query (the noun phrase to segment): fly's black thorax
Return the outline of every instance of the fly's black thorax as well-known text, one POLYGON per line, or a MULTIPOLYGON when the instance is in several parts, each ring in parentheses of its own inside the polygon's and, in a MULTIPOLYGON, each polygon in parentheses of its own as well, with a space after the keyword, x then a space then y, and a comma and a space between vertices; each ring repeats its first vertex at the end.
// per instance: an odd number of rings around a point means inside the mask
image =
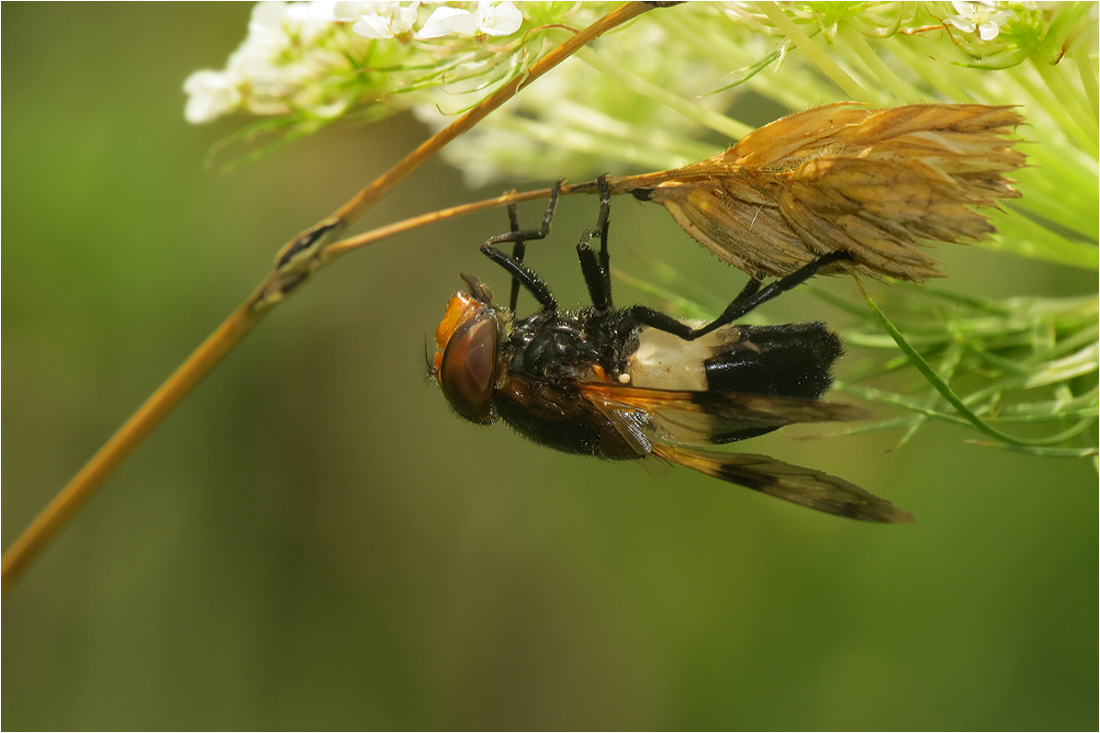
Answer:
POLYGON ((636 346, 637 324, 627 313, 614 310, 602 313, 590 308, 576 312, 543 311, 514 326, 501 351, 501 373, 493 399, 495 410, 511 427, 535 442, 560 451, 616 459, 631 459, 641 457, 627 443, 619 431, 573 385, 577 382, 613 380, 625 371, 626 357, 636 346))
POLYGON ((525 320, 514 327, 503 349, 509 371, 538 380, 547 380, 557 383, 568 380, 587 381, 597 380, 595 366, 611 377, 623 373, 626 366, 625 360, 635 344, 637 326, 629 314, 616 310, 601 313, 592 308, 574 312, 543 311, 525 320))

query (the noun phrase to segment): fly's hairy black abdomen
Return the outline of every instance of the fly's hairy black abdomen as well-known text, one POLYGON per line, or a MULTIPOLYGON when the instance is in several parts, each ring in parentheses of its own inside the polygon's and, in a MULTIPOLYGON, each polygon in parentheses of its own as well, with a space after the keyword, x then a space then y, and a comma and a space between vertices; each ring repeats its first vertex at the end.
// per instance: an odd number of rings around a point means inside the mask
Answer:
POLYGON ((704 361, 704 365, 709 388, 714 391, 816 399, 821 397, 832 383, 831 366, 842 353, 841 341, 820 322, 759 327, 739 326, 740 338, 728 351, 720 351, 704 361))

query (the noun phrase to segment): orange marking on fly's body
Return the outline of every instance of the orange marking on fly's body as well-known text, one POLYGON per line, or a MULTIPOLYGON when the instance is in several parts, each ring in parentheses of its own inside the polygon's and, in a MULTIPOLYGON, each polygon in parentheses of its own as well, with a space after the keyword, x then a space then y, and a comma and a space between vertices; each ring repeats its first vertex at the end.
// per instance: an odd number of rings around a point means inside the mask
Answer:
POLYGON ((470 295, 462 291, 456 291, 448 303, 444 316, 437 328, 436 337, 437 348, 439 352, 444 351, 452 336, 459 327, 486 307, 484 303, 479 302, 470 295))

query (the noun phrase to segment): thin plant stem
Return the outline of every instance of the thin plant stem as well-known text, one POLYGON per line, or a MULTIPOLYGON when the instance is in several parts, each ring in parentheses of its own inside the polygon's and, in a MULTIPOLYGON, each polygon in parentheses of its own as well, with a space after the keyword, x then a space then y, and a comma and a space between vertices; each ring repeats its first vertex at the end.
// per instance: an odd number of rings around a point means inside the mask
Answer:
POLYGON ((755 128, 742 122, 730 118, 725 115, 692 102, 679 95, 666 90, 630 71, 590 48, 586 48, 578 53, 578 58, 597 70, 615 79, 628 88, 671 109, 692 120, 713 130, 736 140, 748 135, 755 128))
POLYGON ((1012 81, 1025 93, 1037 102, 1037 106, 1044 111, 1065 134, 1084 150, 1095 156, 1098 145, 1091 135, 1081 130, 1057 96, 1044 84, 1039 83, 1041 79, 1032 79, 1025 67, 1017 66, 1008 69, 1006 78, 1012 81))
MULTIPOLYGON (((421 215, 371 230, 363 234, 341 240, 330 245, 322 255, 322 266, 327 265, 350 252, 379 241, 426 225, 509 204, 548 198, 552 190, 548 188, 524 192, 513 192, 496 197, 433 212, 421 215)), ((585 190, 585 186, 563 186, 560 192, 563 195, 585 190)), ((594 182, 590 189, 596 190, 594 182)))
POLYGON ((61 491, 3 555, 0 577, 0 593, 9 592, 28 565, 116 468, 275 305, 304 282, 318 268, 327 245, 339 237, 345 228, 449 142, 461 135, 518 92, 601 34, 634 18, 658 5, 636 2, 620 6, 569 39, 531 66, 525 74, 518 75, 446 128, 437 133, 325 219, 286 245, 280 252, 275 269, 246 302, 221 325, 123 425, 61 491), (305 258, 288 258, 304 242, 305 258))
POLYGON ((519 117, 510 117, 501 119, 500 125, 504 129, 517 131, 532 139, 552 144, 559 148, 589 155, 599 155, 608 160, 616 160, 642 168, 663 170, 677 168, 696 160, 709 158, 722 149, 701 143, 692 144, 689 152, 688 146, 682 145, 679 151, 666 149, 667 139, 662 139, 660 132, 639 128, 629 128, 634 137, 640 140, 645 140, 646 144, 626 142, 618 135, 594 132, 589 129, 579 129, 565 124, 555 125, 519 117))
POLYGON ((1094 448, 1062 448, 1019 445, 971 440, 966 442, 981 446, 1013 451, 1026 454, 1046 457, 1063 458, 1078 458, 1093 457, 1094 467, 1097 463, 1096 458, 1098 451, 1094 448))
POLYGON ((951 101, 961 103, 967 103, 977 101, 972 92, 953 83, 952 79, 941 71, 943 64, 932 61, 927 57, 916 52, 907 46, 903 39, 897 39, 890 47, 890 51, 902 62, 911 67, 933 91, 938 92, 951 101))
POLYGON ((774 3, 762 3, 760 7, 770 20, 831 79, 853 100, 872 104, 876 101, 818 45, 774 3))
POLYGON ((1097 79, 1087 50, 1083 47, 1074 51, 1071 55, 1077 66, 1082 85, 1087 96, 1094 117, 1100 116, 1100 100, 1098 100, 1098 90, 1097 79))
POLYGON ((1079 95, 1067 82, 1066 76, 1052 65, 1039 61, 1034 64, 1039 76, 1046 85, 1059 99, 1076 126, 1093 144, 1094 149, 1100 141, 1095 117, 1085 107, 1079 95))
POLYGON ((848 26, 843 26, 840 32, 841 36, 872 74, 904 104, 914 104, 926 101, 925 97, 899 77, 876 53, 862 33, 848 26))
MULTIPOLYGON (((945 382, 907 341, 897 328, 878 307, 857 279, 857 284, 866 302, 880 324, 890 335, 912 363, 932 385, 958 412, 960 416, 978 430, 1000 442, 1015 445, 1030 445, 1034 446, 1055 445, 1063 440, 1062 436, 1035 440, 1027 440, 1011 436, 993 428, 976 415, 951 389, 945 382)), ((1088 373, 1095 370, 1089 365, 1085 365, 1079 373, 1088 373)), ((967 401, 977 402, 978 394, 968 396, 967 401)), ((1040 383, 1028 383, 1023 386, 1039 386, 1040 383)))
MULTIPOLYGON (((945 382, 949 383, 953 377, 962 357, 961 339, 957 339, 949 345, 946 353, 940 363, 938 371, 942 374, 945 382)), ((895 445, 895 449, 900 448, 912 438, 928 419, 928 415, 917 415, 904 434, 895 445)), ((924 406, 933 411, 940 399, 939 393, 934 389, 929 392, 924 402, 924 406)))

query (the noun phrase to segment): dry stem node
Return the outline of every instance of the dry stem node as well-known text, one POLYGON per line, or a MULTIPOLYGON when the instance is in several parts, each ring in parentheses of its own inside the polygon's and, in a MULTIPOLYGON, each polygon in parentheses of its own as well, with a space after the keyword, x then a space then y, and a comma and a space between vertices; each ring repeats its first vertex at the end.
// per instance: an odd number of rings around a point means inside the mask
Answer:
POLYGON ((848 251, 854 259, 831 266, 830 272, 848 271, 915 282, 943 276, 936 268, 936 261, 921 249, 923 239, 950 242, 982 239, 997 231, 976 207, 997 207, 997 199, 1020 197, 1004 174, 1025 165, 1026 156, 1012 147, 1019 141, 1006 136, 1025 120, 1013 106, 927 104, 875 110, 844 101, 792 115, 758 129, 718 156, 676 170, 610 180, 615 193, 633 192, 640 199, 662 203, 681 227, 722 259, 754 275, 785 276, 824 254, 838 250, 848 251))

